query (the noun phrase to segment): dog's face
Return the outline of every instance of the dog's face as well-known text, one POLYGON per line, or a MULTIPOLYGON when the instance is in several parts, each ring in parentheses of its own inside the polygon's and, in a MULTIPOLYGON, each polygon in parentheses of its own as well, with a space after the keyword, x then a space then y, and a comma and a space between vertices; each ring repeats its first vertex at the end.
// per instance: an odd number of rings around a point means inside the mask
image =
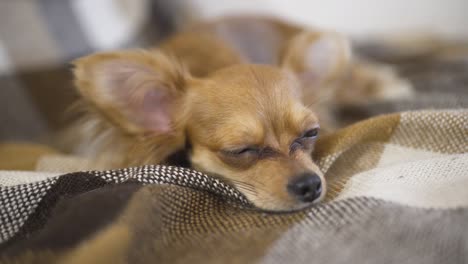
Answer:
MULTIPOLYGON (((75 71, 77 87, 83 97, 96 109, 100 116, 122 131, 126 138, 135 138, 140 148, 155 149, 153 162, 158 162, 189 143, 191 147, 188 154, 193 167, 206 173, 222 177, 230 182, 258 207, 270 210, 291 210, 301 208, 321 200, 325 196, 326 182, 317 165, 312 161, 311 154, 318 135, 319 121, 313 111, 305 106, 302 100, 303 88, 303 78, 305 74, 309 83, 312 74, 315 83, 328 78, 341 66, 342 56, 347 56, 347 50, 335 41, 301 38, 307 42, 306 61, 300 60, 301 65, 296 65, 299 55, 289 52, 285 54, 282 67, 242 64, 220 69, 204 79, 191 77, 176 61, 159 51, 145 52, 122 52, 92 55, 77 61, 75 71), (331 51, 336 53, 324 58, 324 53, 331 51)), ((294 49, 304 52, 299 46, 294 49)))
POLYGON ((195 168, 210 174, 220 175, 229 180, 255 204, 267 209, 288 209, 297 208, 321 199, 325 193, 325 181, 320 171, 311 158, 311 153, 318 134, 319 126, 317 118, 312 111, 304 106, 301 99, 301 85, 292 73, 273 67, 256 65, 238 65, 221 70, 212 75, 209 79, 201 81, 194 86, 189 93, 191 114, 187 124, 187 137, 192 146, 191 161, 195 168))

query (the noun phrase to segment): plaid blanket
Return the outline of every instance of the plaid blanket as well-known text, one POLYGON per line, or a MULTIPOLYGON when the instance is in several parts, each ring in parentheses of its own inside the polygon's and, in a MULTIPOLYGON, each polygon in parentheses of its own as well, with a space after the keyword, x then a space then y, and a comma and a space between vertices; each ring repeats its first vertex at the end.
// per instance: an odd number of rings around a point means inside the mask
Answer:
MULTIPOLYGON (((318 142, 314 157, 324 172, 329 184, 327 200, 321 204, 299 212, 275 214, 262 212, 253 207, 242 194, 228 184, 195 171, 176 167, 150 166, 109 171, 79 171, 86 168, 86 161, 50 156, 37 164, 37 172, 0 171, 0 263, 339 263, 468 263, 468 172, 468 60, 468 56, 412 58, 408 60, 388 60, 396 56, 365 46, 362 51, 370 57, 393 64, 415 87, 415 96, 397 101, 378 102, 344 107, 336 113, 346 123, 368 119, 321 138, 318 142), (396 113, 370 118, 378 114, 396 113)), ((148 1, 62 1, 52 0, 30 1, 0 1, 0 113, 0 138, 35 140, 61 126, 59 116, 72 99, 69 72, 62 62, 92 51, 116 47, 143 46, 162 36, 170 26, 171 18, 163 16, 160 6, 148 8, 148 1), (135 10, 151 10, 143 21, 136 21, 135 10), (103 39, 99 37, 103 31, 113 38, 103 39), (106 27, 109 21, 121 25, 117 27, 106 27), (109 5, 99 9, 95 5, 109 5)))
POLYGON ((323 138, 318 143, 315 158, 325 172, 330 188, 327 202, 295 213, 270 214, 255 210, 239 192, 223 182, 191 170, 173 167, 151 166, 118 170, 81 172, 62 175, 48 173, 2 172, 0 179, 0 231, 2 263, 309 263, 467 263, 468 259, 468 173, 468 110, 463 110, 406 112, 377 117, 355 124, 323 138))

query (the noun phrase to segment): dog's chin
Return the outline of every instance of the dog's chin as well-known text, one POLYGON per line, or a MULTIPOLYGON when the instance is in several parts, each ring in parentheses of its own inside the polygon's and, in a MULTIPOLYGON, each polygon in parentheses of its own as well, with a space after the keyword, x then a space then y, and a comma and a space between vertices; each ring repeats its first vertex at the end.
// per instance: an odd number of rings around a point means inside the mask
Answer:
POLYGON ((286 213, 299 211, 315 206, 321 202, 322 198, 320 198, 312 202, 305 203, 303 202, 299 202, 288 200, 290 201, 276 200, 278 201, 270 200, 269 202, 265 202, 261 201, 258 197, 254 198, 249 196, 248 199, 252 202, 254 206, 257 210, 265 212, 278 213, 286 213))
POLYGON ((304 203, 284 204, 279 203, 273 204, 256 204, 254 203, 255 208, 260 211, 264 212, 273 213, 290 213, 304 210, 311 207, 318 203, 314 202, 310 202, 312 203, 304 203))

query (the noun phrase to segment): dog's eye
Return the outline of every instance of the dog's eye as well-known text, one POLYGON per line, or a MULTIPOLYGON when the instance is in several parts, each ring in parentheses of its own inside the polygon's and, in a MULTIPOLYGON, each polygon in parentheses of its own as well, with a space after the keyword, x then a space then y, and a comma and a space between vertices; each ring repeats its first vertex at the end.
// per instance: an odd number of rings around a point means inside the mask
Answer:
POLYGON ((290 152, 294 152, 299 149, 310 149, 313 147, 315 140, 318 135, 319 131, 319 128, 314 128, 309 130, 302 134, 302 136, 293 141, 293 142, 290 147, 290 152))
POLYGON ((258 148, 252 147, 243 147, 245 148, 232 149, 228 150, 224 150, 223 153, 226 154, 234 156, 237 156, 251 154, 258 154, 259 150, 258 148))
POLYGON ((261 157, 262 149, 254 146, 246 146, 248 147, 243 147, 228 149, 223 150, 219 151, 219 158, 225 163, 230 166, 237 168, 247 168, 254 164, 261 157))
POLYGON ((299 140, 297 140, 293 142, 290 147, 290 151, 293 152, 294 152, 299 149, 303 148, 303 145, 301 141, 299 140))
POLYGON ((304 133, 303 136, 305 138, 316 138, 318 136, 319 130, 318 128, 314 128, 314 129, 309 130, 304 133))

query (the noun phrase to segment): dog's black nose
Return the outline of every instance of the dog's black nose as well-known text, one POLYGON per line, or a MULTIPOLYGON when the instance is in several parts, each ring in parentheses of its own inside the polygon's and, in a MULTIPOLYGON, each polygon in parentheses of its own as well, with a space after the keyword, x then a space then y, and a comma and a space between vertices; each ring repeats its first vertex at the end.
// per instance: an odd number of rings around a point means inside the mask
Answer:
POLYGON ((293 195, 299 200, 303 202, 311 202, 319 198, 322 192, 322 185, 320 177, 314 173, 305 173, 295 177, 291 180, 287 187, 289 192, 293 195))

